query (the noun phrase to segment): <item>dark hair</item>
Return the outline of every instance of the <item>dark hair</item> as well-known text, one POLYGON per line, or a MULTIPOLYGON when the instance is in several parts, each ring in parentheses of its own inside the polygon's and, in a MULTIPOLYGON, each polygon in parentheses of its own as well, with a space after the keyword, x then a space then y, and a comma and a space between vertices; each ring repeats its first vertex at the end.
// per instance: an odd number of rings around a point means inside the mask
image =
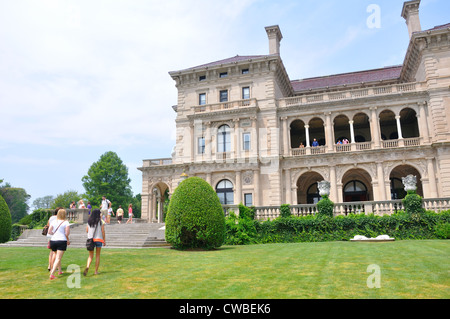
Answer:
POLYGON ((92 227, 94 227, 100 222, 101 218, 101 213, 99 209, 94 209, 90 216, 88 220, 88 225, 92 227))
POLYGON ((53 215, 57 215, 58 211, 61 209, 63 209, 63 207, 59 207, 54 210, 53 215))

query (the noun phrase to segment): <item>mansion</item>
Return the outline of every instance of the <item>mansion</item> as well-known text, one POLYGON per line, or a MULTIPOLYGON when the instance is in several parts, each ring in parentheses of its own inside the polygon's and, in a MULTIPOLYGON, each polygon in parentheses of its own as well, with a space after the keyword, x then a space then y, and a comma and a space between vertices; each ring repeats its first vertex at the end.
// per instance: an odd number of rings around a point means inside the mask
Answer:
POLYGON ((330 198, 334 203, 390 201, 403 198, 405 194, 402 177, 413 174, 417 179, 417 193, 427 199, 450 198, 450 23, 422 31, 419 18, 419 0, 405 2, 401 14, 406 21, 410 42, 402 65, 342 74, 296 80, 289 79, 280 55, 281 30, 277 25, 265 27, 269 44, 269 55, 239 56, 169 73, 176 85, 178 92, 178 104, 172 108, 176 113, 176 144, 170 158, 144 160, 142 167, 142 218, 152 222, 161 221, 162 204, 186 175, 202 177, 215 189, 223 205, 272 206, 314 204, 320 199, 317 183, 323 180, 331 182, 330 198))

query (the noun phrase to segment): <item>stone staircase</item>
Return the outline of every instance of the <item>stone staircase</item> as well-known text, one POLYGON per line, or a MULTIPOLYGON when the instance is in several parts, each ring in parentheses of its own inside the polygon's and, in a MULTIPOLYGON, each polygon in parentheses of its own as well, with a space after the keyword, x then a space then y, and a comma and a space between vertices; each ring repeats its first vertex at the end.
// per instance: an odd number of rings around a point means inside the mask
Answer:
MULTIPOLYGON (((165 247, 169 248, 170 246, 165 240, 165 235, 164 224, 139 222, 136 218, 132 224, 119 224, 114 221, 105 225, 106 241, 104 248, 148 248, 165 247)), ((47 247, 47 237, 42 235, 42 229, 26 230, 16 241, 11 241, 0 245, 0 246, 19 247, 27 246, 30 247, 47 247)), ((86 229, 86 224, 71 224, 70 239, 70 244, 69 248, 85 248, 85 243, 87 238, 86 229)))

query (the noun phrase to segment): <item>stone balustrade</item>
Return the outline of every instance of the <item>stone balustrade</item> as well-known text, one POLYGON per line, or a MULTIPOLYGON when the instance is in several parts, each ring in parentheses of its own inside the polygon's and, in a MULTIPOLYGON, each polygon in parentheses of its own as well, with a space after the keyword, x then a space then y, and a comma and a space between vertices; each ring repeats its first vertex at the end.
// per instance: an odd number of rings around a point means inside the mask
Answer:
MULTIPOLYGON (((367 201, 355 202, 335 203, 334 208, 334 216, 344 216, 352 213, 357 214, 363 213, 366 214, 374 214, 379 216, 392 214, 404 209, 402 200, 388 200, 384 201, 367 201)), ((435 198, 433 199, 423 199, 423 209, 439 212, 450 209, 450 198, 435 198)), ((260 206, 255 208, 255 218, 258 220, 264 220, 278 218, 280 215, 280 207, 272 206, 260 206)), ((315 215, 317 212, 317 204, 300 204, 298 205, 290 205, 291 216, 302 216, 315 215)), ((238 205, 223 205, 225 214, 228 215, 231 210, 238 214, 239 210, 238 205)))
POLYGON ((211 104, 199 105, 193 107, 194 114, 195 113, 207 113, 226 110, 239 108, 256 107, 257 105, 257 100, 254 98, 250 99, 223 102, 211 104))
POLYGON ((298 105, 307 105, 317 103, 321 103, 340 100, 354 99, 386 95, 395 94, 401 94, 407 92, 418 92, 426 90, 426 83, 418 82, 397 84, 387 86, 357 89, 352 89, 340 92, 329 92, 317 94, 307 94, 300 96, 286 98, 278 100, 278 107, 283 108, 298 105))

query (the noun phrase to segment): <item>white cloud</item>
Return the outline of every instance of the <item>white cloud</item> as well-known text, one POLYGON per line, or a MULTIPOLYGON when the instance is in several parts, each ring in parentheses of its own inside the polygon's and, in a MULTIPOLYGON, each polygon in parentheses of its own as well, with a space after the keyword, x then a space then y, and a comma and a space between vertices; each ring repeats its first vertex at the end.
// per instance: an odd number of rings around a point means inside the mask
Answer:
POLYGON ((218 46, 225 45, 226 27, 255 0, 241 1, 100 1, 18 1, 2 3, 0 17, 0 38, 3 48, 0 52, 0 104, 3 123, 0 129, 0 143, 26 143, 52 145, 68 144, 83 145, 96 145, 128 143, 141 143, 173 136, 168 130, 174 131, 175 114, 171 108, 176 102, 176 87, 167 72, 180 67, 188 67, 186 60, 192 59, 193 63, 205 63, 210 53, 203 50, 205 40, 216 39, 218 46))

